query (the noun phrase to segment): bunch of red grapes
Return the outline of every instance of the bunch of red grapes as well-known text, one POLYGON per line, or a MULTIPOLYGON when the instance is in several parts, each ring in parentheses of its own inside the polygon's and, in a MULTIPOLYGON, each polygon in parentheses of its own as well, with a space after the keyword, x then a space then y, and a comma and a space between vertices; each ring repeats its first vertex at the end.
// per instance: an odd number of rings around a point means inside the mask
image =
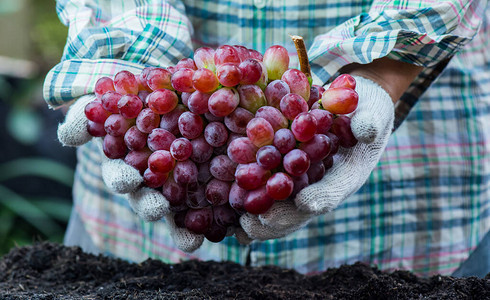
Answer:
POLYGON ((291 201, 301 189, 320 180, 333 163, 333 157, 339 146, 352 148, 357 142, 351 131, 349 115, 357 108, 358 97, 355 91, 355 81, 350 75, 342 75, 336 78, 327 90, 320 86, 310 84, 306 75, 298 69, 289 69, 289 55, 283 46, 272 46, 262 55, 257 51, 241 46, 223 45, 216 49, 202 47, 196 50, 193 59, 187 58, 168 68, 147 67, 137 76, 127 71, 118 72, 114 78, 104 77, 99 79, 94 87, 97 99, 85 106, 85 114, 88 119, 88 132, 94 137, 103 137, 103 151, 110 159, 121 159, 141 172, 146 186, 160 190, 169 202, 177 225, 198 234, 204 234, 209 241, 220 242, 226 235, 229 227, 239 226, 238 217, 244 213, 260 214, 267 211, 275 201, 291 201))

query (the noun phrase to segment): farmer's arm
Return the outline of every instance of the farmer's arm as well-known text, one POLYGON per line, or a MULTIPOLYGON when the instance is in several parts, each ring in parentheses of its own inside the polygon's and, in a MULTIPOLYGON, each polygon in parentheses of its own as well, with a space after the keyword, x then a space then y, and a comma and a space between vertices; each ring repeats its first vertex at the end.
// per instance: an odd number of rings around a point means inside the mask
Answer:
POLYGON ((176 63, 180 59, 191 56, 192 50, 192 25, 184 13, 183 4, 179 1, 163 1, 109 0, 85 1, 66 0, 57 2, 57 10, 60 20, 69 27, 67 41, 61 62, 50 70, 46 77, 44 87, 44 98, 50 107, 55 108, 62 106, 83 95, 93 93, 93 88, 97 79, 104 76, 111 77, 120 70, 127 70, 137 74, 146 66, 165 66, 176 63))
POLYGON ((345 67, 342 71, 343 73, 347 73, 354 76, 357 75, 371 80, 379 84, 390 96, 395 104, 398 99, 399 99, 418 75, 423 69, 423 67, 395 60, 385 57, 384 57, 367 64, 352 64, 345 67))
POLYGON ((325 84, 341 69, 352 64, 369 65, 366 70, 358 71, 371 78, 376 77, 377 81, 386 87, 393 98, 400 98, 400 90, 404 91, 402 98, 404 103, 402 110, 396 112, 396 126, 399 125, 417 99, 437 77, 452 56, 471 40, 478 31, 487 3, 483 0, 472 0, 468 1, 446 0, 435 2, 426 0, 422 1, 414 1, 410 0, 402 2, 394 1, 374 0, 369 8, 361 14, 348 20, 326 33, 316 36, 308 52, 311 65, 313 82, 317 84, 325 84), (392 76, 398 80, 399 87, 394 89, 390 84, 396 81, 392 78, 384 79, 381 75, 392 76), (411 66, 399 64, 386 60, 375 61, 383 58, 407 63, 411 66), (404 70, 407 74, 402 74, 396 70, 404 70), (420 65, 423 69, 413 68, 420 65), (381 68, 376 64, 383 64, 381 68))

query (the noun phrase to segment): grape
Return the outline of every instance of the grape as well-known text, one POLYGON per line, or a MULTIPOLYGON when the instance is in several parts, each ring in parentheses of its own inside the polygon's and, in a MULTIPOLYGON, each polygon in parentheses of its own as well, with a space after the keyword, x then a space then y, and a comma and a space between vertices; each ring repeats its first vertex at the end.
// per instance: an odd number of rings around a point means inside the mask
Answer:
POLYGON ((293 191, 290 197, 293 198, 303 189, 309 185, 309 181, 308 177, 306 173, 296 177, 292 177, 294 184, 294 186, 293 191))
POLYGON ((187 210, 183 211, 180 211, 174 214, 174 221, 175 225, 179 228, 185 228, 185 216, 187 212, 187 210))
POLYGON ((151 88, 148 85, 147 79, 148 77, 149 72, 156 67, 147 67, 143 69, 140 74, 136 76, 136 77, 138 84, 139 93, 142 91, 146 91, 151 92, 151 88))
POLYGON ((209 169, 211 174, 216 178, 223 181, 233 181, 235 178, 235 172, 237 167, 237 163, 233 162, 227 155, 220 155, 213 158, 210 163, 209 169))
POLYGON ((237 64, 229 63, 225 63, 218 66, 216 71, 216 75, 220 83, 224 86, 228 87, 232 87, 240 83, 240 82, 242 78, 242 74, 240 69, 237 64))
POLYGON ((133 126, 127 130, 124 136, 124 140, 126 145, 129 150, 139 150, 143 149, 146 145, 147 139, 147 134, 140 131, 138 129, 136 126, 133 126))
POLYGON ((317 130, 317 122, 314 116, 308 113, 301 113, 296 116, 291 125, 291 129, 296 139, 301 142, 305 142, 311 139, 315 134, 317 130))
POLYGON ((139 97, 143 104, 143 107, 148 107, 146 106, 147 104, 147 96, 151 93, 148 91, 144 90, 140 90, 138 93, 138 97, 139 97))
POLYGON ((228 115, 233 112, 240 102, 239 94, 238 94, 237 90, 233 88, 229 88, 225 87, 218 90, 212 94, 208 101, 208 108, 211 113, 212 114, 217 117, 224 117, 228 115))
POLYGON ((230 133, 226 144, 227 148, 225 149, 227 149, 231 142, 236 139, 244 137, 246 138, 246 135, 239 134, 235 133, 230 133))
POLYGON ((238 220, 236 212, 233 209, 229 204, 230 203, 225 203, 227 204, 217 206, 213 206, 213 218, 215 222, 219 225, 224 226, 229 226, 233 225, 238 224, 238 220))
POLYGON ((98 79, 95 85, 94 92, 97 98, 97 99, 101 100, 102 96, 107 92, 111 91, 113 92, 115 91, 114 84, 112 79, 108 77, 100 77, 102 78, 98 79))
MULTIPOLYGON (((170 212, 178 213, 182 213, 186 214, 189 208, 185 203, 181 203, 183 204, 172 206, 170 206, 169 209, 170 212)), ((167 180, 168 182, 171 177, 170 175, 169 178, 167 180)))
POLYGON ((213 153, 213 149, 206 141, 204 137, 205 136, 201 136, 197 138, 192 140, 191 141, 193 152, 191 156, 191 160, 197 163, 203 163, 209 160, 211 157, 213 153))
POLYGON ((242 76, 240 83, 240 84, 244 85, 249 84, 255 84, 260 78, 262 74, 262 67, 258 61, 254 59, 248 59, 244 60, 239 64, 239 68, 241 72, 242 76))
POLYGON ((299 95, 304 99, 302 100, 308 101, 310 96, 310 85, 308 79, 304 73, 299 70, 295 69, 289 69, 282 75, 281 79, 288 84, 292 93, 299 95))
POLYGON ((183 92, 182 91, 181 96, 182 103, 186 108, 188 105, 188 100, 191 95, 192 95, 192 91, 191 93, 183 92))
POLYGON ((136 119, 136 125, 139 130, 144 133, 149 133, 154 129, 158 127, 160 122, 160 118, 158 114, 155 114, 150 108, 146 108, 141 111, 136 119))
POLYGON ((325 88, 319 85, 317 85, 313 84, 312 86, 317 88, 319 92, 319 97, 321 100, 322 95, 325 90, 325 88))
POLYGON ((231 160, 237 163, 243 164, 248 163, 255 162, 256 158, 256 153, 258 149, 252 142, 248 137, 241 137, 243 138, 238 138, 232 141, 228 147, 227 153, 231 160))
MULTIPOLYGON (((218 117, 213 115, 212 113, 208 112, 204 114, 205 117, 207 121, 212 122, 222 122, 224 121, 224 117, 218 117)), ((209 109, 209 104, 208 107, 209 109)))
POLYGON ((172 74, 173 74, 178 70, 180 69, 174 66, 169 66, 165 69, 172 74))
POLYGON ((315 102, 310 108, 310 110, 320 109, 321 105, 319 102, 315 102))
POLYGON ((172 143, 176 138, 172 133, 164 129, 160 128, 154 128, 148 136, 147 141, 148 146, 152 151, 163 150, 170 151, 170 148, 172 143))
POLYGON ((276 147, 269 145, 270 146, 265 146, 260 148, 257 152, 256 157, 257 163, 263 168, 267 170, 271 170, 276 168, 281 164, 281 160, 282 158, 281 154, 277 149, 276 147))
POLYGON ((172 111, 165 114, 161 116, 160 127, 160 128, 165 129, 175 135, 176 135, 180 134, 178 126, 178 120, 181 114, 187 111, 183 104, 178 104, 172 111))
POLYGON ((351 75, 347 74, 342 74, 336 78, 330 85, 329 88, 337 88, 341 87, 346 88, 355 89, 356 85, 356 81, 355 80, 351 75))
POLYGON ((352 132, 350 124, 352 120, 346 116, 340 116, 335 119, 331 128, 332 133, 334 133, 339 139, 339 145, 345 148, 349 148, 355 146, 358 142, 352 132))
POLYGON ((289 152, 294 149, 296 145, 296 141, 294 136, 290 129, 280 129, 275 133, 274 137, 273 144, 278 150, 281 154, 285 154, 289 152))
POLYGON ((171 81, 172 87, 176 90, 180 92, 192 92, 195 90, 193 86, 193 82, 192 81, 194 73, 194 70, 187 68, 181 68, 183 69, 179 69, 174 73, 173 73, 171 77, 171 81))
POLYGON ((287 119, 292 121, 298 114, 303 113, 308 111, 308 105, 306 101, 300 96, 296 94, 290 93, 288 94, 287 94, 281 99, 280 104, 280 109, 283 114, 287 119))
POLYGON ((168 70, 161 68, 151 68, 148 72, 147 76, 146 77, 146 82, 149 88, 154 91, 161 89, 166 89, 173 90, 173 88, 171 84, 171 78, 172 74, 168 70))
POLYGON ((190 160, 186 160, 186 161, 177 162, 174 168, 173 173, 173 177, 176 182, 180 184, 187 184, 197 182, 198 171, 197 167, 194 162, 190 160))
POLYGON ((105 131, 110 135, 115 136, 124 136, 124 135, 129 128, 134 124, 134 121, 132 120, 125 119, 122 115, 118 114, 111 114, 106 120, 104 124, 105 131))
POLYGON ((307 154, 303 151, 299 149, 294 149, 289 152, 284 156, 283 161, 283 165, 285 169, 290 175, 295 176, 300 176, 306 173, 310 165, 310 160, 307 154))
POLYGON ((322 96, 321 104, 323 108, 329 111, 334 114, 348 114, 353 112, 357 108, 358 102, 358 95, 356 91, 349 88, 340 87, 338 88, 330 88, 325 91, 322 96))
POLYGON ((194 60, 197 67, 199 69, 205 68, 210 70, 213 72, 217 69, 214 62, 214 58, 215 50, 211 48, 207 47, 202 47, 195 50, 194 55, 194 60))
POLYGON ((184 138, 176 138, 172 143, 170 147, 170 152, 173 158, 177 160, 178 161, 183 161, 189 159, 191 156, 193 151, 191 142, 188 139, 184 138))
POLYGON ((288 70, 289 66, 289 55, 287 49, 279 45, 275 45, 268 48, 265 52, 263 56, 263 62, 267 69, 268 75, 269 80, 274 80, 281 79, 282 75, 288 70))
POLYGON ((227 144, 222 145, 222 146, 214 148, 213 154, 216 156, 221 155, 226 155, 228 150, 228 147, 231 142, 232 141, 237 138, 244 137, 243 135, 235 134, 237 133, 234 133, 230 134, 226 143, 227 144))
POLYGON ((322 179, 325 173, 325 167, 322 161, 318 161, 316 162, 312 162, 307 172, 308 179, 310 184, 316 183, 322 179))
POLYGON ((237 52, 239 57, 242 62, 250 57, 249 50, 245 46, 239 45, 233 45, 233 47, 237 52))
POLYGON ((178 122, 178 127, 181 134, 185 137, 189 139, 193 139, 199 137, 203 131, 204 123, 202 119, 199 115, 192 112, 185 112, 180 115, 178 122))
POLYGON ((279 172, 271 176, 268 180, 266 186, 266 191, 269 197, 275 200, 283 200, 288 198, 292 194, 294 186, 294 183, 291 177, 285 173, 279 172))
POLYGON ((223 240, 226 236, 227 232, 227 228, 217 224, 213 221, 207 230, 204 234, 204 237, 208 240, 212 242, 217 243, 223 240))
POLYGON ((253 49, 249 49, 249 54, 250 58, 255 59, 261 62, 263 59, 263 58, 262 54, 258 51, 253 49))
POLYGON ((290 89, 287 83, 281 80, 275 80, 270 83, 269 83, 265 89, 265 95, 268 105, 277 108, 281 107, 280 106, 280 102, 281 100, 285 95, 290 93, 290 89))
POLYGON ((193 86, 195 89, 203 93, 209 93, 214 91, 219 87, 219 83, 218 79, 213 71, 210 70, 205 68, 201 68, 194 72, 193 79, 192 77, 193 86))
POLYGON ((190 208, 196 209, 205 207, 209 206, 209 202, 207 201, 205 196, 206 196, 205 192, 206 190, 205 186, 198 186, 196 190, 188 189, 187 191, 187 195, 185 203, 190 208))
POLYGON ((322 160, 329 155, 330 151, 330 140, 327 135, 319 134, 315 134, 314 137, 306 142, 300 144, 299 149, 303 150, 308 156, 311 162, 316 162, 322 160))
POLYGON ((158 150, 154 152, 153 152, 148 159, 148 166, 151 171, 157 173, 168 173, 173 170, 175 165, 176 165, 175 161, 170 152, 166 150, 158 150))
POLYGON ((333 115, 329 112, 325 110, 321 109, 311 109, 310 114, 314 116, 317 122, 317 129, 316 133, 321 134, 325 134, 330 130, 331 126, 333 123, 333 115))
POLYGON ((231 46, 227 45, 222 45, 215 50, 214 57, 214 62, 216 66, 218 66, 225 63, 233 63, 237 64, 241 63, 238 51, 236 51, 236 49, 231 46))
POLYGON ((204 136, 207 143, 214 147, 219 147, 225 145, 228 138, 228 132, 224 124, 220 122, 210 122, 206 127, 204 131, 204 136))
POLYGON ((143 107, 143 103, 139 97, 137 95, 127 94, 128 95, 123 95, 118 101, 118 108, 120 113, 124 118, 128 119, 132 119, 136 118, 142 109, 143 107))
POLYGON ((102 125, 111 113, 109 111, 105 110, 103 106, 101 101, 94 100, 94 101, 88 103, 85 107, 84 112, 87 119, 96 123, 102 123, 102 125))
POLYGON ((282 128, 288 128, 289 124, 288 120, 286 118, 277 108, 270 106, 263 106, 258 109, 255 115, 255 117, 262 118, 269 122, 271 125, 274 131, 276 131, 282 128))
POLYGON ((153 153, 147 148, 144 148, 140 150, 133 150, 126 154, 125 159, 124 158, 125 163, 133 167, 138 170, 141 174, 148 168, 148 160, 149 156, 153 153))
POLYGON ((209 111, 208 108, 208 103, 210 96, 211 95, 198 91, 196 91, 191 94, 189 98, 188 97, 187 105, 190 111, 197 114, 203 114, 209 111))
POLYGON ((246 127, 249 121, 254 117, 253 113, 252 113, 245 109, 241 107, 237 107, 232 113, 228 115, 224 118, 224 122, 227 128, 231 131, 235 133, 241 134, 245 134, 246 132, 246 127))
POLYGON ((272 144, 274 137, 274 131, 270 123, 263 118, 258 118, 256 117, 250 121, 247 126, 246 129, 247 136, 252 142, 255 146, 260 147, 267 145, 272 144))
POLYGON ((183 58, 185 59, 181 59, 176 65, 176 66, 178 69, 187 68, 194 70, 197 70, 196 64, 192 58, 183 58))
POLYGON ((259 62, 262 69, 261 77, 259 79, 255 84, 261 88, 263 90, 265 90, 266 87, 268 82, 268 77, 267 70, 264 64, 261 61, 259 62))
POLYGON ((326 170, 330 169, 333 165, 334 162, 333 157, 334 156, 330 155, 326 157, 323 161, 324 166, 325 170, 326 170))
POLYGON ((102 137, 106 135, 106 132, 103 123, 96 123, 92 121, 88 120, 87 127, 87 131, 91 136, 98 137, 102 137))
POLYGON ((214 177, 212 176, 209 168, 210 166, 210 162, 208 161, 209 162, 205 162, 198 165, 198 182, 202 183, 206 183, 214 177))
POLYGON ((102 95, 101 100, 102 105, 105 110, 111 113, 115 113, 115 114, 119 113, 118 102, 122 95, 116 92, 110 91, 109 91, 102 95))
POLYGON ((106 135, 104 138, 103 143, 103 151, 106 156, 111 159, 115 159, 122 158, 126 155, 127 149, 124 142, 124 138, 119 136, 120 137, 115 137, 110 135, 106 135))
POLYGON ((213 152, 214 156, 217 156, 226 154, 227 148, 226 144, 215 148, 213 148, 213 152))
POLYGON ((172 177, 171 175, 165 182, 162 187, 162 193, 163 195, 169 202, 171 206, 179 206, 183 204, 184 204, 186 197, 186 192, 185 187, 176 183, 172 177))
POLYGON ((189 209, 185 217, 185 226, 188 230, 197 234, 204 234, 208 229, 211 225, 213 220, 213 215, 211 207, 204 207, 206 208, 194 209, 189 209))
POLYGON ((128 71, 120 71, 115 75, 114 79, 114 83, 115 91, 120 94, 123 95, 128 94, 132 94, 137 95, 138 93, 138 82, 135 76, 135 75, 128 71))
POLYGON ((267 181, 271 175, 270 171, 263 168, 256 163, 248 163, 250 164, 239 165, 236 170, 235 177, 236 183, 242 188, 248 190, 253 190, 261 186, 265 185, 267 181))
POLYGON ((248 212, 252 214, 260 214, 264 213, 271 208, 274 203, 274 199, 272 199, 267 193, 266 188, 267 187, 263 186, 259 188, 249 192, 243 203, 244 209, 248 212))
POLYGON ((325 135, 329 137, 331 146, 330 148, 331 148, 329 155, 333 156, 334 155, 337 153, 339 146, 339 139, 336 135, 331 132, 327 132, 325 135))
POLYGON ((239 214, 243 214, 245 211, 243 207, 243 203, 248 194, 248 191, 238 186, 237 182, 233 182, 231 186, 230 192, 229 195, 229 203, 232 208, 239 214))
POLYGON ((145 185, 151 188, 158 188, 162 186, 168 178, 169 177, 168 173, 159 173, 151 171, 151 169, 147 168, 143 175, 144 183, 145 185))
POLYGON ((157 114, 165 114, 173 110, 177 106, 178 102, 178 97, 176 93, 170 90, 166 89, 160 89, 153 92, 148 96, 147 100, 147 104, 149 108, 157 114))
POLYGON ((320 94, 318 89, 316 87, 312 86, 310 88, 310 96, 308 100, 308 105, 310 109, 313 105, 314 104, 318 102, 320 98, 320 94))
POLYGON ((237 89, 239 96, 239 105, 253 113, 254 113, 261 107, 267 105, 267 102, 264 93, 259 86, 255 85, 240 85, 237 89))
POLYGON ((206 186, 206 191, 205 193, 207 201, 212 205, 215 206, 221 205, 227 203, 229 199, 229 194, 231 186, 231 183, 223 181, 216 179, 212 179, 206 186))

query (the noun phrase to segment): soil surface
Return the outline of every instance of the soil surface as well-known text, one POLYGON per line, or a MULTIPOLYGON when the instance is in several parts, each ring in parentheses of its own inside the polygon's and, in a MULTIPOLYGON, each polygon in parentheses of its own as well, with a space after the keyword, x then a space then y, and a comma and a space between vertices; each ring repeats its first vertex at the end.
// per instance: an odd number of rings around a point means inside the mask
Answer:
POLYGON ((66 247, 51 243, 41 243, 32 246, 12 249, 9 253, 0 259, 0 299, 357 299, 490 299, 490 274, 484 279, 472 278, 460 279, 451 277, 437 276, 430 278, 420 278, 406 271, 386 273, 362 263, 330 269, 318 275, 304 276, 295 271, 273 267, 245 267, 234 263, 190 261, 172 265, 151 259, 139 264, 134 264, 121 260, 87 254, 77 247, 66 247))

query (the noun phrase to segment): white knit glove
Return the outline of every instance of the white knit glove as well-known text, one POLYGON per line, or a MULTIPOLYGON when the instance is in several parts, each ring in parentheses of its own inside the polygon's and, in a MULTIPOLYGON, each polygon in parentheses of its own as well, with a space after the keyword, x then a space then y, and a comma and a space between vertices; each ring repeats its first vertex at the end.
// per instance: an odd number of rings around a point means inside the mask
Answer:
MULTIPOLYGON (((101 171, 103 180, 107 187, 113 192, 119 194, 126 194, 127 198, 132 209, 139 217, 148 222, 152 222, 157 221, 165 217, 169 226, 170 233, 179 249, 188 252, 193 251, 200 247, 203 241, 203 236, 199 236, 191 233, 188 230, 176 227, 173 219, 173 215, 169 209, 170 205, 162 193, 154 189, 142 186, 143 179, 138 170, 125 163, 123 159, 109 159, 103 154, 102 147, 102 140, 99 138, 94 138, 94 142, 98 147, 100 151, 102 159, 101 171)), ((57 133, 59 141, 65 146, 80 146, 92 140, 92 136, 86 130, 88 121, 84 112, 85 106, 96 98, 94 94, 83 96, 76 100, 70 107, 63 123, 59 125, 57 133)))
POLYGON ((394 106, 391 98, 386 91, 373 81, 357 76, 353 76, 356 80, 356 90, 359 96, 359 103, 351 122, 352 132, 359 142, 353 147, 348 149, 340 147, 335 159, 333 166, 320 181, 305 188, 296 195, 294 203, 277 201, 267 213, 258 216, 245 213, 240 219, 240 223, 251 239, 263 240, 272 239, 283 237, 295 231, 304 226, 315 216, 327 213, 335 209, 341 202, 354 193, 363 185, 378 162, 385 148, 393 128, 394 116, 394 106))

